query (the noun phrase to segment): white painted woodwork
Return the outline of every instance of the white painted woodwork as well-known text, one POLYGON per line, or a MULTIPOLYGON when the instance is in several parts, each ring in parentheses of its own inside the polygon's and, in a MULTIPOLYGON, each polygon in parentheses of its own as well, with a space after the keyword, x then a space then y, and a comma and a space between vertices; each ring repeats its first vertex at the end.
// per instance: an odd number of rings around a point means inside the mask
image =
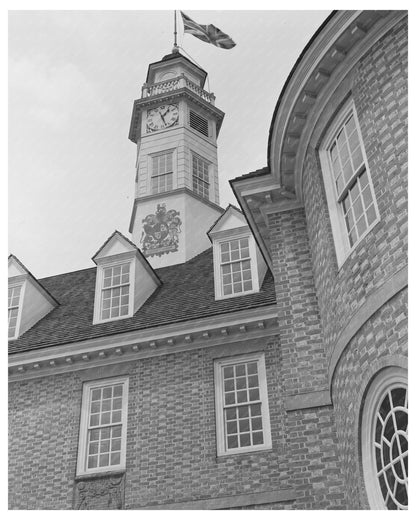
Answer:
POLYGON ((93 324, 116 320, 125 319, 134 315, 146 301, 149 297, 160 284, 159 280, 151 267, 137 248, 132 244, 119 232, 115 232, 108 242, 101 248, 93 258, 93 261, 97 264, 93 324), (128 263, 130 267, 129 306, 129 311, 127 315, 120 316, 106 319, 101 319, 101 298, 103 287, 104 269, 108 267, 120 265, 124 263, 128 263))
POLYGON ((158 204, 165 204, 167 212, 172 209, 178 211, 182 222, 179 238, 179 251, 164 253, 160 256, 148 256, 147 259, 154 268, 158 268, 185 262, 211 246, 206 233, 210 227, 220 215, 222 210, 219 206, 218 160, 217 151, 217 120, 209 105, 213 105, 214 96, 203 90, 206 73, 178 53, 177 57, 151 64, 147 80, 141 96, 150 102, 138 107, 141 113, 138 130, 135 193, 136 206, 131 224, 132 240, 141 250, 143 241, 143 221, 148 215, 156 213, 158 204), (172 187, 168 192, 152 193, 152 173, 153 157, 164 152, 172 152, 173 171, 172 176, 172 187), (149 131, 147 124, 148 111, 162 105, 175 104, 178 108, 178 121, 169 127, 154 131, 149 131), (209 187, 208 200, 198 195, 193 196, 183 188, 193 191, 193 182, 192 159, 194 153, 208 163, 209 187), (189 116, 191 110, 208 121, 208 137, 190 127, 189 116), (200 97, 203 102, 198 104, 185 94, 169 98, 171 91, 185 89, 200 97))
POLYGON ((10 255, 8 263, 8 276, 9 286, 18 285, 22 285, 19 303, 19 310, 16 328, 15 340, 50 312, 57 304, 57 303, 46 291, 41 285, 16 257, 10 255))

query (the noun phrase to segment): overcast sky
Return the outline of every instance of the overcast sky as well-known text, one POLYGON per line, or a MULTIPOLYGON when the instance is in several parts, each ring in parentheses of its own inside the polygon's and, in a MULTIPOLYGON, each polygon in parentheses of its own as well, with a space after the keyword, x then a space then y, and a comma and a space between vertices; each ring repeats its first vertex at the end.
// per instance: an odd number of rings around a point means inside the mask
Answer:
MULTIPOLYGON (((127 138, 134 99, 139 98, 149 63, 157 61, 171 52, 173 41, 173 11, 19 11, 9 13, 9 248, 37 278, 93 266, 91 258, 115 228, 130 238, 128 228, 134 197, 135 145, 127 138)), ((272 114, 284 82, 300 53, 312 35, 328 15, 329 11, 190 11, 186 13, 199 23, 212 23, 230 35, 238 45, 231 50, 223 50, 202 42, 189 34, 183 35, 181 22, 178 29, 178 43, 209 75, 209 86, 216 96, 216 106, 226 113, 218 142, 220 201, 223 206, 235 202, 227 180, 267 165, 267 143, 272 114)))

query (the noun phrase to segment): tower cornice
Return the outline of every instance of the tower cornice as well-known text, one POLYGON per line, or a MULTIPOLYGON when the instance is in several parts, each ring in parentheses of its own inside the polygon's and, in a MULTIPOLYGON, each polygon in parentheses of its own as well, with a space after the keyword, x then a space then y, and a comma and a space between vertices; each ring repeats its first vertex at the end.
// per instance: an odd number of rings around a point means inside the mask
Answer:
POLYGON ((205 100, 200 96, 192 91, 187 87, 183 87, 178 89, 148 97, 144 97, 136 100, 134 102, 129 133, 129 138, 132 142, 137 143, 139 136, 138 130, 140 129, 141 114, 143 110, 159 104, 162 102, 171 102, 181 98, 184 98, 191 101, 196 105, 202 108, 216 119, 216 131, 218 136, 225 113, 211 103, 205 100))

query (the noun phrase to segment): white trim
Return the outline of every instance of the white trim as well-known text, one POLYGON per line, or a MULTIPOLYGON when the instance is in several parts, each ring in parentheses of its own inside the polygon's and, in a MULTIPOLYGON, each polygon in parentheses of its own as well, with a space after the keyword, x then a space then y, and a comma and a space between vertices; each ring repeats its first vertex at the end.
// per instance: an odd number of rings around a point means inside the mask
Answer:
POLYGON ((129 381, 128 376, 105 379, 84 383, 83 388, 79 437, 77 468, 77 476, 87 475, 112 471, 121 471, 125 469, 126 465, 126 446, 127 428, 128 406, 128 385, 129 381), (87 469, 86 465, 87 455, 87 440, 88 430, 89 408, 91 391, 95 388, 99 388, 108 384, 123 384, 122 420, 122 427, 120 464, 98 468, 87 469))
POLYGON ((24 281, 14 282, 16 283, 11 283, 8 285, 8 289, 17 287, 21 287, 19 298, 18 312, 15 329, 15 333, 14 336, 10 336, 9 335, 8 340, 13 340, 18 338, 20 333, 20 328, 22 316, 23 303, 24 299, 24 295, 27 282, 25 279, 24 281))
POLYGON ((369 503, 371 509, 386 509, 384 501, 376 475, 377 470, 373 447, 376 427, 376 415, 382 400, 388 391, 397 385, 401 385, 407 388, 407 372, 404 368, 396 366, 391 366, 380 371, 372 382, 365 398, 365 402, 361 418, 361 447, 363 470, 366 491, 369 503))
MULTIPOLYGON (((170 192, 174 190, 178 187, 178 179, 177 156, 177 147, 166 148, 166 143, 159 145, 158 150, 147 154, 147 174, 147 192, 149 195, 158 196, 163 195, 170 192), (152 189, 153 167, 153 158, 162 155, 167 154, 172 152, 172 189, 165 191, 153 193, 152 189)), ((140 174, 138 168, 138 179, 140 179, 140 174)), ((140 168, 140 162, 139 165, 140 168)))
POLYGON ((115 321, 132 317, 134 313, 134 301, 135 279, 135 268, 134 255, 132 258, 114 259, 113 255, 107 263, 103 258, 98 266, 97 264, 95 293, 94 306, 94 311, 93 324, 103 323, 111 321, 115 321), (101 299, 103 287, 104 271, 105 268, 113 267, 126 263, 130 263, 129 282, 129 311, 127 315, 104 319, 101 318, 101 299))
POLYGON ((215 299, 218 300, 232 298, 259 292, 259 282, 258 267, 256 249, 256 245, 254 237, 250 232, 242 231, 232 234, 233 230, 226 230, 230 232, 227 238, 217 238, 213 240, 214 269, 215 299), (251 274, 252 276, 252 290, 235 293, 228 295, 224 295, 221 274, 221 244, 234 240, 238 240, 244 238, 248 238, 249 246, 251 274))
MULTIPOLYGON (((376 199, 370 171, 360 127, 358 116, 353 100, 351 98, 339 112, 326 133, 326 136, 319 151, 322 173, 327 199, 328 208, 338 265, 339 269, 351 253, 358 245, 377 224, 380 220, 380 216, 376 199), (376 219, 355 242, 352 247, 350 246, 348 236, 345 219, 336 189, 329 157, 329 148, 333 141, 335 135, 340 129, 344 121, 349 113, 352 113, 355 122, 366 171, 368 176, 369 185, 373 201, 376 214, 376 219)), ((356 180, 359 177, 355 174, 353 174, 356 180)))
POLYGON ((264 352, 218 359, 214 361, 215 406, 216 412, 217 455, 221 456, 266 450, 272 447, 270 424, 267 386, 265 360, 264 352), (256 360, 258 368, 258 372, 263 432, 263 444, 250 446, 241 448, 227 449, 225 442, 224 409, 223 400, 222 367, 229 365, 233 365, 256 360))
MULTIPOLYGON (((189 150, 190 156, 190 181, 191 189, 195 195, 199 196, 205 200, 215 200, 215 196, 214 167, 213 163, 204 157, 204 156, 190 148, 189 150), (194 157, 206 163, 208 167, 208 198, 194 190, 193 179, 194 181, 193 166, 193 159, 194 157)), ((203 182, 200 177, 196 177, 203 182)))

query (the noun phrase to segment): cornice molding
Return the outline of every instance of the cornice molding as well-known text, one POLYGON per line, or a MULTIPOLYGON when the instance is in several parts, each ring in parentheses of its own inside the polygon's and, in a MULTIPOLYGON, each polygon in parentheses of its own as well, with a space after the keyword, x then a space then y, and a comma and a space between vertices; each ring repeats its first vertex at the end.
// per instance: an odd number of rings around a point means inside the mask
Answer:
MULTIPOLYGON (((366 52, 385 34, 397 24, 400 20, 406 16, 406 11, 395 11, 385 19, 380 20, 371 32, 364 36, 362 40, 355 45, 345 57, 341 67, 337 67, 327 83, 323 87, 319 94, 316 101, 308 115, 308 119, 300 139, 296 155, 296 160, 294 169, 295 175, 295 191, 299 199, 303 201, 302 181, 303 175, 303 166, 309 142, 310 142, 318 119, 326 106, 343 81, 351 74, 353 68, 366 52)), ((351 85, 346 85, 345 90, 349 89, 351 85)))
MULTIPOLYGON (((220 215, 226 210, 214 202, 199 195, 193 191, 186 187, 180 187, 168 192, 163 192, 163 195, 166 199, 172 196, 184 193, 188 195, 218 211, 220 215)), ((151 200, 156 199, 154 200, 160 199, 161 195, 160 192, 156 194, 147 195, 139 197, 136 197, 133 204, 132 213, 130 220, 129 227, 129 232, 132 234, 135 217, 136 217, 137 205, 142 202, 151 200)))
POLYGON ((307 147, 317 118, 333 93, 362 56, 386 33, 399 21, 406 16, 406 11, 394 11, 390 13, 381 13, 381 16, 367 32, 356 30, 360 25, 360 18, 367 15, 367 11, 342 11, 337 13, 319 34, 295 69, 292 77, 281 99, 271 134, 271 141, 269 162, 273 177, 283 185, 289 182, 288 187, 294 189, 298 200, 303 201, 302 184, 302 167, 307 147), (351 39, 356 40, 348 52, 340 52, 339 40, 344 37, 348 28, 351 28, 351 39), (288 153, 284 143, 293 135, 297 136, 297 142, 291 141, 290 153, 293 157, 292 164, 289 170, 285 170, 284 156, 288 153), (312 97, 305 94, 308 82, 319 75, 323 78, 312 97), (335 62, 331 71, 322 69, 322 63, 329 55, 335 62), (295 113, 301 99, 303 104, 304 113, 300 114, 295 113))
POLYGON ((275 304, 246 311, 183 323, 99 338, 82 342, 28 351, 9 355, 9 382, 47 376, 117 363, 131 362, 136 360, 203 348, 211 347, 276 335, 278 331, 277 312, 275 304))

